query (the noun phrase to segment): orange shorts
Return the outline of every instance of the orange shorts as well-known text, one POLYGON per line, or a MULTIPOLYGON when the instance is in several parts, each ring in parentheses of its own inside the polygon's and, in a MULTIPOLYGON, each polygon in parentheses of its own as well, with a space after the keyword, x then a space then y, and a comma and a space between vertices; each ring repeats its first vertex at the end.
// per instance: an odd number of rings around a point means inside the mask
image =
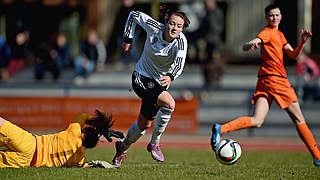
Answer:
POLYGON ((266 97, 269 103, 270 106, 274 98, 276 101, 282 109, 286 109, 288 107, 293 103, 298 101, 295 91, 291 86, 287 78, 284 78, 276 76, 267 76, 263 77, 259 77, 258 80, 255 93, 252 99, 252 103, 255 104, 258 98, 262 96, 266 97))

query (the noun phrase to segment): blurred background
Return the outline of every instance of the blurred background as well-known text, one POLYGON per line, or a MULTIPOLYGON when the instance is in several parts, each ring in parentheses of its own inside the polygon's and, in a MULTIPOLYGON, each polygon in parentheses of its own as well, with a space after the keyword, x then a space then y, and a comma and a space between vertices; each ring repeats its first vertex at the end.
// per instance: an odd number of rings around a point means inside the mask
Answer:
MULTIPOLYGON (((245 52, 241 50, 242 44, 254 38, 266 24, 264 10, 269 3, 277 3, 281 8, 283 17, 280 26, 290 44, 295 48, 300 40, 299 29, 310 29, 314 35, 304 48, 304 56, 298 62, 285 57, 285 63, 289 79, 296 91, 305 117, 316 137, 320 135, 320 99, 319 78, 320 42, 320 2, 316 0, 291 0, 289 6, 288 1, 274 0, 168 0, 120 0, 116 1, 108 0, 0 0, 0 115, 30 130, 53 131, 64 129, 74 114, 81 112, 93 113, 95 108, 114 114, 119 128, 127 129, 138 117, 140 101, 131 89, 131 75, 144 44, 145 32, 138 26, 133 43, 134 47, 129 55, 124 55, 121 50, 122 34, 130 10, 138 10, 149 14, 158 20, 160 3, 165 3, 172 9, 178 9, 186 13, 191 22, 190 27, 184 30, 188 40, 188 55, 184 71, 181 77, 174 81, 169 91, 177 101, 177 108, 167 132, 209 135, 212 123, 224 123, 237 117, 252 114, 251 96, 254 91, 257 79, 257 73, 260 63, 259 51, 245 52), (84 61, 90 65, 84 67, 84 61)), ((236 133, 246 136, 297 136, 294 126, 285 112, 274 102, 262 128, 240 131, 236 133)))

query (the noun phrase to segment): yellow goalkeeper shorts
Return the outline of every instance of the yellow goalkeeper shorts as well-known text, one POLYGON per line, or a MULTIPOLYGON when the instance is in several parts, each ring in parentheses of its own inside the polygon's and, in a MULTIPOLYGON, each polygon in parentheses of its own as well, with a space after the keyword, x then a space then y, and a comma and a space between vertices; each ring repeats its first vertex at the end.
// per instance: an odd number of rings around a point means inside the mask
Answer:
POLYGON ((8 148, 5 150, 0 150, 0 168, 11 167, 17 167, 15 168, 24 167, 29 167, 33 157, 36 147, 36 141, 34 136, 30 133, 13 124, 8 121, 5 121, 2 125, 0 129, 0 146, 4 146, 8 148))

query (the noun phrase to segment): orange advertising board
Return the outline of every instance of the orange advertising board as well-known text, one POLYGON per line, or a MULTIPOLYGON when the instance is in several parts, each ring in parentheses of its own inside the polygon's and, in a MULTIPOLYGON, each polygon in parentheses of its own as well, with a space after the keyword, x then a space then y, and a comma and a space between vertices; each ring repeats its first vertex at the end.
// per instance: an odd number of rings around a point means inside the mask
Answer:
MULTIPOLYGON (((52 131, 56 131, 65 129, 73 118, 73 117, 79 113, 87 113, 93 115, 96 108, 97 109, 104 112, 109 115, 112 115, 116 122, 113 128, 116 129, 121 129, 126 131, 137 119, 140 109, 140 99, 130 98, 103 98, 97 97, 93 98, 73 97, 0 97, 0 116, 12 122, 25 129, 30 130, 52 131)), ((171 132, 182 133, 180 132, 189 133, 196 132, 198 129, 198 119, 197 115, 198 107, 198 100, 196 99, 189 100, 177 99, 176 102, 176 108, 168 125, 166 131, 171 132)))

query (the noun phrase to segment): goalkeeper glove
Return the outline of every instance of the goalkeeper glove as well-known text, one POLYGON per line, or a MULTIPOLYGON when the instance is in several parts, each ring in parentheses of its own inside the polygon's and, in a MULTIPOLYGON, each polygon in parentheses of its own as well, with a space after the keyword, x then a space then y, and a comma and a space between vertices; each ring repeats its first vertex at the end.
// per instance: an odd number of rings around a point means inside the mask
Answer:
POLYGON ((114 165, 112 165, 109 163, 105 161, 97 160, 93 160, 87 163, 89 164, 87 166, 91 168, 115 168, 114 165))
POLYGON ((108 130, 104 135, 105 138, 110 142, 112 142, 112 138, 111 137, 119 138, 122 139, 124 138, 124 134, 122 132, 113 130, 112 129, 108 129, 108 130))

